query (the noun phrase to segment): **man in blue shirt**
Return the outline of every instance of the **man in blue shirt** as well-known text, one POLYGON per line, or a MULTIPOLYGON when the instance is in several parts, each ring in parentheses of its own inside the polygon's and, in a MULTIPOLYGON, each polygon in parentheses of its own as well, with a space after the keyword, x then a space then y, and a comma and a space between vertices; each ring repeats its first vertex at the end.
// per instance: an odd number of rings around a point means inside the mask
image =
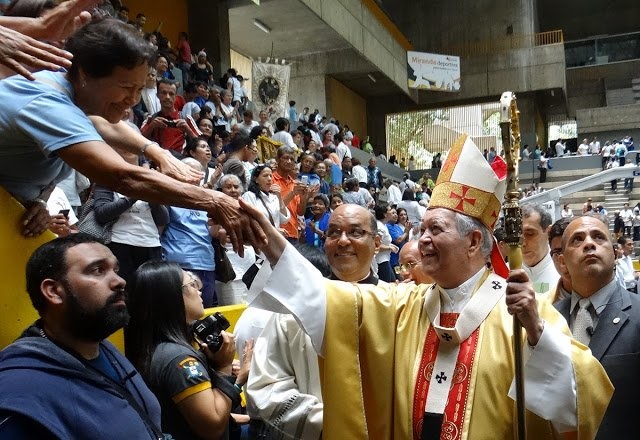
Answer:
POLYGON ((77 438, 108 439, 119 438, 152 439, 162 438, 160 427, 160 407, 157 400, 131 364, 106 338, 127 324, 129 317, 125 301, 125 282, 118 274, 118 261, 106 246, 83 234, 74 234, 45 243, 35 251, 27 264, 26 285, 31 301, 41 318, 26 330, 18 340, 0 352, 0 438, 77 438))

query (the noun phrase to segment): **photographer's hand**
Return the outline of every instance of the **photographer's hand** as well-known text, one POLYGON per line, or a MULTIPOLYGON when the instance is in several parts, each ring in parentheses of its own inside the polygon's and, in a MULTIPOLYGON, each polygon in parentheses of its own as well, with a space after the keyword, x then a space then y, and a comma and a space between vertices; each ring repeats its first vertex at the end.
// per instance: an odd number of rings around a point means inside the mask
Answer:
POLYGON ((186 121, 183 119, 176 119, 175 121, 174 119, 175 127, 183 131, 184 132, 188 130, 188 126, 186 121))
POLYGON ((149 128, 152 129, 161 129, 166 128, 168 127, 167 122, 168 124, 168 120, 162 117, 158 116, 154 117, 152 117, 148 124, 149 128))
POLYGON ((213 353, 210 348, 205 344, 201 344, 201 348, 211 363, 211 367, 222 374, 231 375, 232 369, 232 364, 235 354, 235 336, 222 330, 221 335, 223 339, 223 343, 219 350, 213 353))

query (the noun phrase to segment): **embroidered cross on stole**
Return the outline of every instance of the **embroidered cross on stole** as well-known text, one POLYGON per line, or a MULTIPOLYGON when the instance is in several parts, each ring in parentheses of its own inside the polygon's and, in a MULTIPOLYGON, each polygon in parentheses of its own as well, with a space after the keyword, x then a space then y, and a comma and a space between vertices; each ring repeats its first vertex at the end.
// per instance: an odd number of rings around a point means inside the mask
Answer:
POLYGON ((487 272, 481 279, 472 297, 461 313, 440 313, 440 289, 435 285, 425 299, 425 307, 431 323, 427 333, 415 385, 413 407, 413 435, 415 440, 455 440, 461 438, 465 417, 474 361, 479 341, 479 327, 503 295, 504 290, 495 289, 495 283, 505 283, 501 278, 487 272))

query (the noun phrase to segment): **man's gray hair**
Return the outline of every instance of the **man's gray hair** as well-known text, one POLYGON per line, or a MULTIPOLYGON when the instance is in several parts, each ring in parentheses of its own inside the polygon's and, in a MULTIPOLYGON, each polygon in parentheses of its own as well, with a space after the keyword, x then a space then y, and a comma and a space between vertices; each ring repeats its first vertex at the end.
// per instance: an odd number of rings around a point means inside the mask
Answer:
POLYGON ((482 236, 481 251, 484 257, 488 257, 490 256, 494 243, 493 236, 490 230, 478 220, 472 217, 456 212, 455 213, 456 230, 461 237, 465 237, 474 230, 479 230, 482 236))
POLYGON ((224 174, 219 180, 217 186, 218 189, 221 189, 227 181, 232 180, 234 180, 239 186, 241 195, 243 192, 244 194, 244 190, 242 182, 238 176, 234 174, 224 174))
POLYGON ((295 150, 291 147, 287 145, 282 145, 284 146, 279 147, 276 154, 276 158, 279 159, 284 155, 286 154, 295 155, 295 150))
POLYGON ((539 205, 526 204, 522 206, 522 217, 527 218, 531 216, 534 212, 539 214, 540 218, 540 226, 544 232, 552 223, 552 218, 550 213, 541 206, 539 205))

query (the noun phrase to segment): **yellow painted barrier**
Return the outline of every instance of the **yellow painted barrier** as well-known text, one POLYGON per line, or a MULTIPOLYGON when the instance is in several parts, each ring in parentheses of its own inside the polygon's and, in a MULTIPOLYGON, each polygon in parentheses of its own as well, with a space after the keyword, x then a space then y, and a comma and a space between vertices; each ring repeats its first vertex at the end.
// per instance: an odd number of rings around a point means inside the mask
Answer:
MULTIPOLYGON (((0 349, 10 344, 30 325, 39 317, 32 305, 26 290, 25 270, 27 261, 33 252, 41 245, 55 238, 54 234, 49 231, 35 238, 26 238, 20 234, 20 220, 25 210, 23 206, 8 193, 0 187, 0 205, 2 212, 0 219, 0 281, 0 349)), ((230 332, 234 331, 236 323, 242 313, 247 308, 245 304, 206 308, 205 316, 220 311, 231 323, 230 332)), ((111 336, 109 340, 120 350, 124 353, 124 339, 122 329, 111 336)))
POLYGON ((235 305, 232 305, 209 308, 205 309, 205 313, 204 316, 208 316, 216 312, 222 313, 232 326, 226 331, 230 332, 234 332, 236 323, 246 308, 246 304, 239 304, 235 305))
POLYGON ((4 347, 14 341, 22 332, 26 328, 38 318, 38 314, 33 307, 26 291, 25 269, 28 259, 35 249, 44 243, 56 237, 48 231, 38 237, 32 238, 23 237, 20 233, 20 220, 25 210, 23 206, 2 188, 0 188, 0 204, 2 211, 0 218, 0 277, 1 281, 0 295, 0 347, 4 347))
MULTIPOLYGON (((14 341, 22 332, 39 317, 32 305, 26 290, 25 270, 27 261, 35 249, 56 237, 52 232, 48 231, 38 237, 26 238, 20 234, 20 220, 26 209, 8 193, 0 187, 0 206, 2 210, 0 217, 0 340, 0 348, 3 348, 14 341)), ((124 347, 123 331, 118 331, 108 339, 122 351, 124 347)))

